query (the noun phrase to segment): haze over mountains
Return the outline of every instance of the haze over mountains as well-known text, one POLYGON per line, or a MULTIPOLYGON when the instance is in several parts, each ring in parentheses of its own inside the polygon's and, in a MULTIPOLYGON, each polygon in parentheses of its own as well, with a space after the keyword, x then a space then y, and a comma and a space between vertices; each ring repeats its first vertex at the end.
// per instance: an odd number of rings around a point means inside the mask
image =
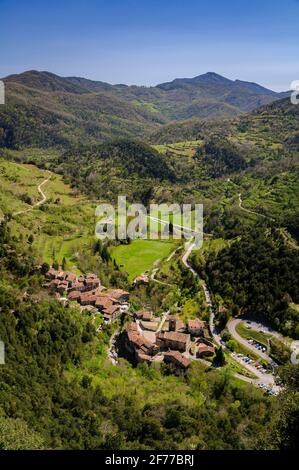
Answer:
POLYGON ((0 109, 0 137, 4 145, 9 146, 12 141, 30 145, 36 144, 46 146, 88 141, 95 142, 107 140, 117 137, 125 137, 146 138, 164 125, 174 121, 196 118, 208 118, 236 116, 253 110, 284 97, 287 93, 276 93, 257 84, 238 80, 233 81, 212 72, 192 78, 175 79, 171 82, 163 83, 153 87, 131 86, 121 84, 115 85, 78 77, 61 77, 49 72, 30 71, 5 77, 6 91, 6 106, 0 109))

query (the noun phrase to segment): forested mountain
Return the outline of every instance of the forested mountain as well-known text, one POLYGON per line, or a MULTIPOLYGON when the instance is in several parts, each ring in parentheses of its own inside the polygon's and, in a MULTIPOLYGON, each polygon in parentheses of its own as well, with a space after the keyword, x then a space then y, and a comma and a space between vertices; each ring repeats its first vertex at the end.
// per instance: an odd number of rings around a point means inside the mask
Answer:
POLYGON ((248 133, 259 135, 262 137, 262 132, 266 138, 271 138, 275 141, 287 141, 296 143, 296 138, 298 138, 299 118, 299 111, 298 106, 292 105, 289 98, 284 98, 262 107, 249 113, 244 114, 236 119, 216 119, 212 120, 192 119, 176 122, 169 123, 161 127, 150 136, 151 143, 162 144, 172 143, 178 141, 178 136, 180 136, 180 140, 196 140, 201 139, 203 135, 219 132, 223 135, 228 136, 238 133, 244 136, 248 133))
POLYGON ((73 186, 79 187, 81 191, 99 199, 115 201, 118 194, 125 194, 131 199, 139 200, 146 204, 153 198, 155 189, 160 185, 169 186, 177 178, 169 166, 166 159, 150 146, 141 142, 122 139, 91 147, 72 148, 63 153, 53 168, 57 172, 62 173, 73 186))
POLYGON ((71 77, 64 78, 48 72, 29 71, 18 75, 12 75, 4 79, 6 87, 6 106, 0 109, 0 145, 9 147, 13 145, 65 146, 71 144, 97 142, 120 137, 146 138, 164 124, 171 121, 198 117, 202 118, 232 116, 255 109, 262 105, 279 99, 281 95, 258 85, 240 81, 233 81, 213 73, 209 73, 190 79, 177 79, 172 82, 150 87, 119 85, 112 85, 83 78, 71 77))
POLYGON ((84 142, 89 144, 104 141, 114 137, 120 137, 136 135, 140 137, 145 135, 165 120, 157 114, 153 115, 145 109, 140 108, 117 97, 101 93, 94 94, 88 92, 80 93, 75 85, 69 84, 74 88, 72 92, 67 91, 62 87, 54 91, 49 91, 48 88, 58 86, 58 81, 43 84, 42 89, 28 87, 26 78, 26 85, 8 80, 6 84, 6 105, 0 109, 0 145, 7 147, 18 145, 48 147, 54 146, 61 147, 84 142))
POLYGON ((16 449, 152 449, 232 449, 259 448, 261 438, 270 422, 273 405, 271 400, 249 386, 240 388, 229 375, 212 371, 207 375, 197 362, 186 378, 168 377, 142 364, 135 370, 125 360, 116 368, 107 363, 105 351, 112 331, 108 325, 100 335, 96 332, 90 316, 64 306, 43 293, 41 287, 43 277, 35 265, 30 248, 26 248, 19 238, 10 233, 9 220, 0 222, 0 259, 1 285, 0 306, 1 311, 0 336, 6 346, 6 364, 0 368, 0 447, 5 450, 16 449), (223 425, 228 432, 219 434, 218 429, 223 425))
POLYGON ((278 330, 282 331, 284 335, 299 338, 299 313, 297 309, 291 306, 299 303, 299 279, 293 274, 299 272, 299 251, 286 245, 281 235, 274 230, 267 230, 262 224, 242 233, 242 237, 216 255, 211 253, 201 273, 208 281, 214 294, 219 294, 232 311, 241 314, 245 313, 265 318, 278 330))
MULTIPOLYGON (((122 193, 131 201, 145 203, 156 202, 204 203, 204 231, 209 241, 191 262, 211 288, 214 298, 227 306, 228 315, 257 314, 285 334, 298 337, 298 208, 299 195, 298 132, 299 107, 290 105, 289 99, 279 100, 246 114, 236 115, 280 97, 257 85, 229 80, 214 74, 169 83, 150 88, 107 84, 73 77, 65 79, 46 72, 29 72, 6 80, 7 104, 0 109, 1 184, 0 195, 4 218, 0 223, 0 338, 6 345, 6 365, 0 369, 0 448, 41 449, 231 449, 292 448, 296 446, 298 394, 293 388, 297 368, 282 370, 280 379, 287 385, 281 397, 271 397, 232 376, 230 368, 207 368, 205 363, 194 361, 185 375, 177 377, 142 364, 135 368, 121 358, 116 368, 107 360, 107 350, 112 333, 120 325, 104 325, 101 331, 96 331, 94 320, 89 314, 64 306, 43 289, 42 257, 63 263, 64 257, 83 272, 96 269, 105 285, 127 283, 127 276, 110 258, 109 247, 94 244, 94 209, 98 200, 112 202, 122 193), (38 208, 31 205, 39 200, 38 188, 49 174, 44 170, 52 170, 53 189, 47 188, 47 201, 38 208), (235 117, 168 122, 181 116, 223 115, 235 117), (41 174, 34 177, 32 163, 42 168, 41 174), (25 210, 17 225, 14 214, 25 210), (71 187, 63 188, 62 177, 71 187), (91 198, 78 197, 80 191, 91 198)), ((165 282, 155 283, 139 295, 130 284, 132 311, 152 301, 160 305, 160 296, 185 320, 185 312, 208 309, 199 300, 199 287, 192 273, 183 267, 179 252, 163 265, 165 282), (185 297, 188 290, 198 297, 185 297)))
POLYGON ((214 178, 237 172, 245 169, 247 165, 245 159, 241 154, 241 153, 235 145, 227 140, 216 135, 209 138, 204 144, 205 145, 199 147, 196 152, 194 158, 203 165, 208 176, 214 178))

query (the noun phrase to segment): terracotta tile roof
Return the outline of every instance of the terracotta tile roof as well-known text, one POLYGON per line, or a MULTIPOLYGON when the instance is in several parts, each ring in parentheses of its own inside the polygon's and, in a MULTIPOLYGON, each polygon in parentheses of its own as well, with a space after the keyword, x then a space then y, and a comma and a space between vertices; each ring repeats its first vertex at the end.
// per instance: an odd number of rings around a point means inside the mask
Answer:
POLYGON ((103 313, 108 315, 114 315, 112 314, 119 310, 119 307, 116 305, 112 304, 110 305, 109 305, 103 309, 103 313))
POLYGON ((73 289, 77 289, 79 290, 80 288, 84 288, 84 286, 83 282, 76 281, 78 282, 74 282, 72 286, 73 289))
POLYGON ((68 297, 70 300, 74 300, 78 299, 81 295, 81 292, 77 291, 71 291, 68 296, 68 297))
POLYGON ((87 292, 80 295, 80 302, 89 302, 91 304, 95 304, 97 297, 93 294, 89 292, 87 292))
POLYGON ((95 278, 86 278, 84 281, 85 285, 99 285, 100 283, 99 279, 95 278))
POLYGON ((97 275, 93 273, 87 273, 85 277, 85 278, 96 279, 97 279, 97 275))
POLYGON ((188 327, 191 329, 201 329, 205 327, 205 322, 199 319, 192 319, 188 320, 188 327))
POLYGON ((126 297, 129 296, 129 292, 126 291, 121 289, 107 289, 107 292, 106 290, 105 295, 110 297, 118 301, 124 296, 126 297))
POLYGON ((136 313, 136 317, 141 320, 150 320, 152 317, 154 312, 145 310, 141 310, 136 313))
POLYGON ((207 345, 204 343, 200 343, 197 348, 197 350, 199 354, 206 353, 210 353, 214 354, 215 350, 215 348, 216 347, 207 345))
POLYGON ((66 273, 66 280, 70 282, 73 282, 77 280, 77 275, 71 272, 67 272, 69 273, 66 273))
POLYGON ((113 304, 112 300, 108 297, 101 295, 96 295, 96 301, 95 305, 98 307, 106 308, 113 304))
POLYGON ((140 349, 145 352, 147 352, 152 349, 152 343, 145 339, 141 334, 134 332, 129 332, 128 334, 128 338, 131 343, 133 343, 136 348, 140 349))
POLYGON ((151 351, 152 347, 152 343, 145 338, 139 331, 137 325, 133 322, 128 325, 126 329, 128 338, 131 343, 133 343, 136 348, 140 349, 145 352, 147 352, 151 351))
POLYGON ((103 294, 103 289, 104 289, 102 285, 97 286, 94 290, 94 293, 99 296, 102 296, 103 294))
POLYGON ((149 355, 144 353, 140 350, 138 350, 137 353, 137 355, 140 360, 149 361, 153 358, 149 355))
POLYGON ((161 340, 165 339, 166 340, 179 342, 184 343, 186 344, 190 339, 190 335, 183 333, 171 331, 166 331, 157 334, 157 338, 161 340))
POLYGON ((177 364, 183 366, 181 367, 187 368, 190 366, 191 362, 189 359, 184 356, 178 351, 170 351, 164 353, 164 359, 169 360, 172 362, 177 363, 177 364))
POLYGON ((66 273, 65 272, 61 270, 62 271, 58 271, 57 276, 58 277, 65 278, 66 277, 66 273))
POLYGON ((46 274, 46 278, 47 277, 55 278, 57 276, 58 272, 57 270, 56 270, 52 267, 51 267, 46 274))
POLYGON ((132 331, 136 331, 136 332, 138 331, 138 327, 136 323, 134 322, 132 322, 128 324, 126 328, 127 333, 128 332, 132 331))

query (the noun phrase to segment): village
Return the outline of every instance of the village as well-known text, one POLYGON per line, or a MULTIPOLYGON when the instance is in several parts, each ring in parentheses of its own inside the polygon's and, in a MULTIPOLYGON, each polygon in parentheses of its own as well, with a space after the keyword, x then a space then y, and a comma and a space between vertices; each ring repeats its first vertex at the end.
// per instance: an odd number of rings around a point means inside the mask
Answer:
POLYGON ((65 303, 70 303, 74 306, 76 303, 80 311, 86 310, 96 314, 102 314, 105 323, 111 323, 115 321, 124 313, 128 311, 129 306, 128 302, 129 298, 129 292, 119 289, 108 289, 101 285, 101 282, 95 274, 91 273, 78 276, 74 273, 61 270, 55 270, 52 266, 45 275, 47 280, 44 286, 55 292, 57 299, 65 303))
POLYGON ((142 310, 134 313, 134 320, 127 325, 125 333, 125 346, 127 350, 134 357, 135 363, 144 362, 148 363, 164 361, 173 365, 175 369, 187 370, 190 365, 192 359, 197 359, 215 355, 215 348, 212 342, 205 337, 206 322, 199 319, 191 319, 187 321, 187 325, 175 315, 165 314, 162 318, 154 316, 153 312, 146 310, 142 310))
MULTIPOLYGON (((69 271, 57 270, 51 267, 45 276, 47 280, 44 286, 54 292, 57 299, 76 307, 81 311, 86 310, 95 315, 102 315, 104 324, 111 324, 126 314, 130 319, 122 335, 124 349, 131 360, 135 365, 142 362, 149 364, 163 361, 168 364, 172 364, 174 371, 187 370, 193 360, 215 355, 215 347, 208 337, 206 322, 199 319, 189 319, 186 324, 176 316, 167 312, 160 316, 156 316, 151 310, 143 309, 133 313, 130 309, 129 298, 129 292, 121 289, 105 288, 98 277, 94 274, 78 275, 69 271)), ((133 284, 146 283, 147 279, 138 277, 133 284)))

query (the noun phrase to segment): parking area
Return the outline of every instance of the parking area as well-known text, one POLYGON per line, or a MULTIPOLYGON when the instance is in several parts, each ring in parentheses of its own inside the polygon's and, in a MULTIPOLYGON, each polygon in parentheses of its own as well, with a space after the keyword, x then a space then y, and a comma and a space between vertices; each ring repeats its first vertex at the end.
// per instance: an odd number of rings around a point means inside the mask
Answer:
POLYGON ((259 383, 258 386, 263 389, 263 390, 271 395, 275 395, 274 396, 278 395, 279 392, 269 385, 263 383, 259 383))
POLYGON ((264 374, 267 374, 271 372, 268 370, 259 363, 259 361, 253 359, 243 354, 239 353, 232 353, 232 356, 235 358, 239 358, 244 364, 245 365, 250 365, 256 369, 258 371, 264 374))
POLYGON ((256 341, 252 339, 250 339, 249 338, 248 343, 253 346, 258 350, 263 352, 263 353, 267 352, 267 348, 263 345, 256 341))

